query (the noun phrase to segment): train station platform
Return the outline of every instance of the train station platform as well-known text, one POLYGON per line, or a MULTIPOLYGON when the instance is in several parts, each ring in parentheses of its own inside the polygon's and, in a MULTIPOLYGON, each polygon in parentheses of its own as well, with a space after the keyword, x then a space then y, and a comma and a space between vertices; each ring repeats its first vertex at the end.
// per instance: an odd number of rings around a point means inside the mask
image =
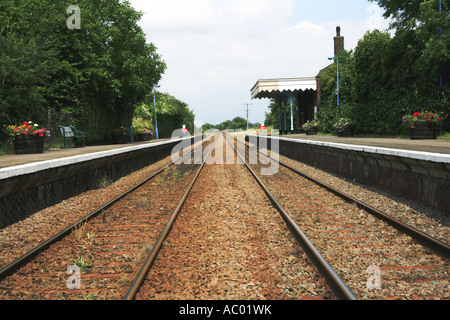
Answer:
MULTIPOLYGON (((429 140, 413 141, 406 139, 353 137, 345 138, 330 136, 307 136, 303 133, 270 138, 279 140, 280 154, 303 163, 365 185, 376 187, 393 194, 423 202, 431 207, 441 209, 450 213, 450 145, 450 140, 429 140)), ((165 139, 117 145, 90 146, 82 148, 50 150, 42 154, 22 155, 0 155, 0 228, 19 220, 33 213, 78 194, 98 187, 98 181, 107 177, 111 182, 165 158, 170 155, 180 140, 165 139)))
POLYGON ((380 148, 392 149, 417 152, 433 153, 442 154, 450 154, 450 140, 412 140, 404 138, 383 138, 361 137, 343 137, 319 135, 315 136, 308 136, 305 134, 292 134, 287 135, 281 135, 281 138, 306 140, 331 143, 342 144, 380 148))
POLYGON ((81 148, 59 149, 51 149, 41 154, 17 155, 0 155, 0 169, 5 169, 5 168, 23 165, 45 161, 54 160, 72 157, 76 156, 85 155, 101 152, 109 151, 131 147, 167 141, 164 139, 160 140, 153 140, 149 142, 136 142, 127 144, 119 145, 109 145, 89 146, 81 148))
POLYGON ((138 171, 171 155, 173 148, 180 142, 167 139, 117 145, 91 146, 80 148, 53 150, 47 151, 42 154, 20 155, 6 155, 0 156, 0 229, 17 222, 41 210, 84 192, 98 188, 103 180, 113 182, 134 172, 138 171))
MULTIPOLYGON (((412 140, 401 138, 382 138, 360 137, 348 137, 326 136, 319 135, 317 136, 308 136, 305 134, 280 135, 281 138, 300 140, 307 140, 317 142, 323 142, 347 145, 364 146, 376 148, 391 149, 419 152, 450 155, 450 140, 412 140)), ((90 146, 82 148, 62 149, 56 149, 47 151, 42 154, 20 155, 0 155, 0 169, 44 161, 60 159, 76 156, 119 149, 148 144, 152 144, 166 141, 171 139, 161 139, 159 140, 153 140, 149 142, 136 142, 123 145, 110 145, 90 146)))
MULTIPOLYGON (((331 173, 359 184, 377 188, 390 194, 410 200, 422 202, 424 205, 450 213, 450 163, 450 140, 414 140, 398 138, 344 137, 328 136, 306 136, 306 134, 289 134, 278 137, 267 137, 268 141, 262 143, 267 144, 269 149, 273 147, 272 143, 278 144, 280 154, 284 156, 321 170, 331 173)), ((248 135, 248 139, 254 143, 262 137, 254 135, 248 135)))

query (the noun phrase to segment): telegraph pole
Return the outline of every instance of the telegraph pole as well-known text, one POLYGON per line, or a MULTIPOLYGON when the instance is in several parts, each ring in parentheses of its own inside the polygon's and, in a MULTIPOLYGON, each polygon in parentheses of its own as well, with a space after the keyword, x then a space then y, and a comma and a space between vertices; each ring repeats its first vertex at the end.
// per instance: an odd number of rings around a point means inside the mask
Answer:
POLYGON ((243 105, 247 106, 246 107, 247 121, 247 132, 249 129, 249 106, 253 105, 251 104, 247 104, 249 103, 243 105))

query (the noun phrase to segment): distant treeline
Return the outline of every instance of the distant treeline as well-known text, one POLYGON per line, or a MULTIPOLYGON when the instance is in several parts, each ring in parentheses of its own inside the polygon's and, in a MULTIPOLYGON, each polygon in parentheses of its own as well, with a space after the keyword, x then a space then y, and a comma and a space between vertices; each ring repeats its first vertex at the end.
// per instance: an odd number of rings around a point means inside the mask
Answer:
MULTIPOLYGON (((210 124, 209 123, 203 124, 203 130, 206 131, 212 129, 218 129, 219 131, 223 131, 228 129, 231 130, 246 130, 247 128, 247 120, 241 117, 236 117, 232 120, 229 120, 225 121, 220 124, 216 125, 210 124)), ((260 129, 259 128, 261 124, 259 123, 249 123, 248 125, 249 129, 256 128, 260 129)))

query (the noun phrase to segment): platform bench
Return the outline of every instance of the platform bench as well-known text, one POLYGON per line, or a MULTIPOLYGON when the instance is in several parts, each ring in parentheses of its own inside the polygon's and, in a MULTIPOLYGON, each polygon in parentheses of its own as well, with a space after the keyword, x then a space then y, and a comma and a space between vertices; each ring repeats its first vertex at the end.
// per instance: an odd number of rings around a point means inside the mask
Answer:
POLYGON ((64 149, 68 148, 67 147, 67 139, 73 139, 75 146, 75 147, 79 148, 81 147, 85 147, 87 142, 87 134, 84 132, 79 131, 75 128, 71 126, 57 126, 61 131, 61 133, 64 139, 64 149))

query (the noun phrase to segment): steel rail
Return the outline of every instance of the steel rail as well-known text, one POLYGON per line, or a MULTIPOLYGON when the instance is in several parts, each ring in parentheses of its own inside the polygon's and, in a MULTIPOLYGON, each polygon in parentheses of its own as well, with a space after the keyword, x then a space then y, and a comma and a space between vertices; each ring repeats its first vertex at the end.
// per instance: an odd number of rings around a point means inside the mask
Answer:
POLYGON ((427 247, 443 258, 448 259, 450 258, 450 246, 447 244, 393 217, 379 210, 374 208, 363 202, 340 191, 313 178, 285 164, 280 162, 281 165, 294 172, 313 182, 340 197, 348 202, 356 204, 361 209, 363 209, 380 219, 413 238, 419 243, 426 247, 427 247))
POLYGON ((214 148, 216 141, 215 141, 201 165, 191 183, 188 187, 185 193, 171 217, 164 230, 160 236, 157 242, 147 257, 146 261, 139 271, 128 291, 122 300, 134 300, 144 280, 157 257, 160 251, 163 244, 170 232, 184 204, 199 176, 204 167, 207 160, 211 154, 214 148))
MULTIPOLYGON (((135 191, 175 164, 176 163, 171 163, 158 171, 149 177, 145 179, 128 190, 102 206, 70 226, 61 231, 49 239, 40 244, 17 259, 1 269, 0 270, 0 281, 10 275, 37 256, 40 253, 44 251, 54 244, 61 240, 75 230, 75 229, 93 219, 116 203, 135 191)), ((185 155, 182 159, 188 155, 185 155)))
POLYGON ((331 289, 338 299, 343 300, 358 300, 348 287, 322 255, 298 226, 275 197, 251 168, 245 160, 245 154, 244 159, 229 141, 228 141, 235 152, 255 179, 278 210, 289 228, 309 258, 327 280, 327 282, 331 289))
POLYGON ((364 210, 376 217, 386 222, 393 227, 415 239, 420 244, 434 251, 438 255, 443 258, 448 259, 450 258, 450 245, 443 242, 399 220, 351 196, 340 191, 335 188, 320 181, 280 161, 266 155, 263 155, 268 158, 279 163, 286 168, 310 181, 327 190, 333 193, 347 202, 356 204, 359 208, 364 210))

